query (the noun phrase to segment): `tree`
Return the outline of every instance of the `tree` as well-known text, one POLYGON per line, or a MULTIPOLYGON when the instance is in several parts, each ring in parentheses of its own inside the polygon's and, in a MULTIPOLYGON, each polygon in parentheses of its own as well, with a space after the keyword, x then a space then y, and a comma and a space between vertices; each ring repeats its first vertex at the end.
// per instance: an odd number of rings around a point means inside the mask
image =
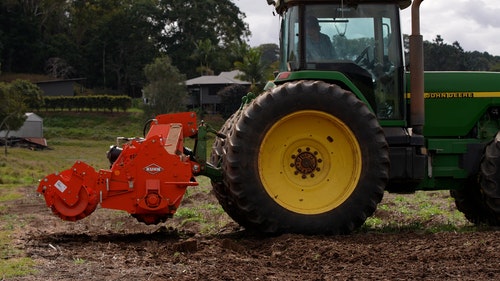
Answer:
POLYGON ((193 56, 200 62, 200 66, 196 69, 200 74, 201 75, 212 75, 213 71, 211 70, 210 66, 215 49, 215 48, 212 43, 209 39, 204 39, 206 40, 197 40, 195 44, 196 47, 193 56))
POLYGON ((496 60, 498 61, 496 63, 492 65, 491 70, 493 71, 500 72, 500 60, 496 60))
POLYGON ((473 71, 498 71, 500 70, 495 70, 494 66, 495 62, 495 58, 486 52, 482 53, 475 51, 472 52, 465 52, 464 55, 464 63, 466 67, 466 70, 473 71))
POLYGON ((259 50, 260 49, 262 54, 261 57, 261 61, 264 65, 266 69, 264 75, 266 79, 270 80, 274 79, 274 72, 278 70, 279 68, 279 58, 280 50, 278 45, 276 44, 263 44, 259 46, 259 50))
POLYGON ((25 120, 25 113, 30 109, 39 109, 43 104, 42 92, 40 88, 28 81, 18 79, 9 84, 5 83, 0 83, 0 100, 3 100, 0 104, 0 130, 17 130, 22 126, 25 120))
MULTIPOLYGON (((450 45, 438 34, 435 39, 431 42, 425 40, 423 45, 424 51, 424 69, 427 71, 498 71, 498 67, 494 68, 496 64, 500 63, 500 56, 493 56, 486 52, 471 51, 464 51, 459 42, 455 41, 450 45)), ((407 65, 409 62, 409 36, 405 34, 403 38, 404 46, 405 58, 407 65)))
MULTIPOLYGON (((5 139, 7 140, 9 131, 18 129, 23 125, 26 118, 25 113, 30 109, 35 109, 40 108, 43 104, 42 92, 39 87, 25 80, 16 80, 9 84, 1 82, 0 85, 0 100, 2 101, 0 104, 0 130, 6 130, 7 132, 5 139)), ((5 146, 5 153, 7 153, 7 144, 5 146)))
POLYGON ((135 89, 142 86, 145 81, 142 71, 145 65, 159 55, 158 39, 162 29, 159 24, 160 11, 153 0, 128 0, 92 1, 76 0, 73 6, 74 11, 71 18, 74 35, 82 54, 87 57, 82 61, 88 84, 92 86, 99 86, 116 90, 127 93, 132 96, 139 95, 135 89))
POLYGON ((23 2, 32 2, 30 1, 0 1, 0 25, 2 29, 0 40, 3 44, 3 48, 1 56, 2 64, 3 69, 10 72, 20 71, 27 72, 36 72, 41 70, 40 66, 42 41, 38 26, 39 22, 37 20, 36 15, 32 13, 28 7, 25 7, 23 2))
POLYGON ((59 78, 70 78, 77 75, 86 77, 87 87, 109 88, 133 95, 141 88, 145 81, 143 70, 144 66, 158 56, 160 48, 158 41, 163 29, 160 10, 156 0, 74 0, 70 1, 60 0, 13 1, 0 1, 0 25, 2 29, 0 34, 2 66, 4 70, 12 72, 24 72, 41 73, 45 70, 59 78))
POLYGON ((73 67, 68 64, 65 60, 61 58, 54 57, 48 59, 45 64, 45 73, 50 75, 51 77, 65 79, 67 78, 71 78, 72 74, 74 73, 74 71, 73 67))
POLYGON ((185 76, 181 74, 177 68, 172 65, 170 58, 165 56, 165 57, 156 58, 152 64, 146 65, 144 72, 149 83, 143 88, 144 97, 147 102, 145 109, 146 114, 153 116, 160 114, 185 110, 184 101, 187 96, 187 90, 185 84, 185 76))
POLYGON ((44 103, 43 100, 43 93, 41 89, 36 85, 26 80, 18 79, 12 82, 11 82, 10 86, 12 89, 16 99, 19 99, 22 103, 22 104, 26 106, 26 109, 30 110, 39 110, 44 103))
POLYGON ((14 93, 13 89, 10 85, 6 83, 0 82, 0 100, 2 100, 2 103, 0 103, 0 130, 7 130, 7 131, 19 129, 22 125, 25 119, 24 113, 26 110, 26 106, 22 102, 21 96, 14 93))
MULTIPOLYGON (((0 35, 0 40, 4 45, 1 55, 2 59, 5 63, 3 66, 7 71, 16 72, 34 72, 41 73, 43 70, 44 59, 56 50, 51 44, 59 41, 57 40, 52 40, 52 36, 66 33, 68 29, 68 20, 67 12, 70 1, 62 0, 15 1, 0 1, 0 25, 4 31, 0 35)), ((59 44, 59 47, 65 48, 58 51, 68 51, 68 45, 59 44)))
POLYGON ((244 21, 245 16, 231 0, 161 0, 160 4, 163 14, 163 26, 165 27, 162 33, 162 47, 172 59, 174 64, 184 73, 189 77, 193 77, 198 74, 195 66, 199 65, 199 61, 197 56, 192 56, 195 52, 197 43, 200 38, 204 38, 204 42, 210 42, 213 47, 213 58, 219 58, 213 60, 211 64, 211 69, 216 73, 226 69, 235 61, 230 59, 233 53, 234 44, 241 44, 246 40, 250 34, 248 26, 244 21), (229 66, 226 61, 230 61, 229 66))
POLYGON ((226 87, 220 90, 217 94, 221 99, 220 110, 219 110, 225 120, 230 117, 242 104, 242 98, 248 93, 249 89, 248 85, 235 84, 226 87))
POLYGON ((263 44, 258 47, 260 49, 261 53, 261 59, 262 63, 268 66, 279 60, 279 56, 280 50, 278 45, 273 43, 268 43, 270 44, 263 44))
POLYGON ((464 52, 458 42, 453 43, 453 45, 450 45, 444 42, 444 39, 438 34, 432 43, 428 41, 424 41, 424 69, 429 71, 444 70, 464 70, 467 68, 464 64, 464 52))
POLYGON ((244 57, 242 62, 238 61, 234 64, 236 68, 244 73, 240 78, 243 80, 251 82, 255 86, 257 87, 256 91, 261 91, 266 81, 265 73, 266 65, 262 62, 261 58, 262 54, 260 48, 251 48, 244 57))
POLYGON ((6 0, 0 2, 0 52, 3 70, 11 72, 48 73, 59 78, 86 77, 86 87, 111 89, 135 97, 140 96, 140 90, 146 81, 143 70, 144 66, 160 55, 165 54, 173 59, 173 64, 190 77, 195 76, 199 73, 196 69, 199 65, 209 73, 231 70, 234 61, 243 59, 239 52, 250 34, 247 24, 243 21, 245 16, 231 0, 90 0, 47 0, 25 1, 6 0))

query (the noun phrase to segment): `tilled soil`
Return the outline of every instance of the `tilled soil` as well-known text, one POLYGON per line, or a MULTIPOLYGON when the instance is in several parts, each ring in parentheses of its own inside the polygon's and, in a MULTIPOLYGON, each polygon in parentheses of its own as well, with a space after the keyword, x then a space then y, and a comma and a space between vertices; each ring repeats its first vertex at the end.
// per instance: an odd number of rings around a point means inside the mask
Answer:
MULTIPOLYGON (((222 214, 220 218, 229 222, 211 234, 202 234, 196 223, 179 222, 174 219, 160 226, 146 226, 124 213, 99 209, 89 217, 75 223, 61 221, 46 208, 42 198, 34 196, 33 188, 26 188, 26 197, 9 204, 4 212, 16 216, 17 232, 16 246, 24 255, 35 260, 35 272, 28 276, 12 278, 7 280, 500 280, 500 250, 498 230, 492 229, 457 232, 430 233, 426 231, 403 230, 397 233, 382 233, 378 231, 361 231, 345 236, 308 236, 287 234, 273 237, 264 237, 241 229, 222 214)), ((216 202, 211 193, 197 197, 195 201, 216 202)), ((193 205, 198 202, 186 202, 193 205)))

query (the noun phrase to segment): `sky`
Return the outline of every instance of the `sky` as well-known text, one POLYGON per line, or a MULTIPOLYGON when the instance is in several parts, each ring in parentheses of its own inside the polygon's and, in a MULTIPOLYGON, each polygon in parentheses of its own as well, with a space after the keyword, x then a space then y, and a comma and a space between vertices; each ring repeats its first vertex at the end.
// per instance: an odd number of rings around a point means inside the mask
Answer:
MULTIPOLYGON (((423 0, 420 11, 421 33, 425 41, 433 41, 438 34, 444 39, 445 43, 451 44, 457 40, 465 51, 472 51, 487 52, 492 55, 500 56, 500 20, 498 16, 500 12, 500 1, 488 0, 423 0)), ((273 16, 273 6, 269 6, 266 0, 232 0, 246 16, 245 20, 249 25, 252 35, 249 42, 252 47, 267 43, 278 43, 280 20, 279 16, 273 16)), ((401 12, 402 31, 406 34, 411 34, 411 10, 407 8, 401 12)))

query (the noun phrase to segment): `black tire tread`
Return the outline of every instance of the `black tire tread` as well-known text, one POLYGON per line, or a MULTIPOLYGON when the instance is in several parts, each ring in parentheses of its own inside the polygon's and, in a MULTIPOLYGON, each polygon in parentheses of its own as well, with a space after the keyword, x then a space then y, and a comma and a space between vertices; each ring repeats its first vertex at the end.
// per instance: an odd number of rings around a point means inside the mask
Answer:
POLYGON ((453 190, 450 191, 451 196, 455 199, 455 204, 458 210, 462 212, 469 221, 475 224, 485 224, 493 226, 500 226, 500 145, 499 134, 493 140, 486 145, 481 162, 478 176, 473 178, 469 179, 468 183, 463 189, 453 190))
POLYGON ((233 132, 224 145, 223 163, 225 202, 231 202, 233 210, 230 216, 243 226, 266 233, 276 233, 287 232, 311 234, 330 233, 350 233, 356 228, 362 225, 368 216, 372 215, 383 196, 385 185, 388 179, 389 165, 388 146, 383 132, 374 114, 371 113, 367 106, 352 94, 335 85, 319 81, 299 81, 282 85, 256 98, 234 121, 233 132), (363 169, 362 175, 363 181, 360 188, 356 188, 354 199, 350 198, 342 211, 333 210, 324 214, 315 215, 313 220, 310 216, 293 214, 281 207, 271 206, 277 204, 269 198, 263 189, 254 187, 258 160, 254 159, 259 146, 254 144, 262 138, 265 131, 280 118, 279 111, 292 112, 298 110, 305 109, 303 103, 311 103, 316 109, 328 112, 333 102, 342 104, 346 107, 340 109, 347 118, 344 122, 356 127, 351 129, 357 132, 363 140, 360 145, 367 156, 367 165, 372 168, 363 169))

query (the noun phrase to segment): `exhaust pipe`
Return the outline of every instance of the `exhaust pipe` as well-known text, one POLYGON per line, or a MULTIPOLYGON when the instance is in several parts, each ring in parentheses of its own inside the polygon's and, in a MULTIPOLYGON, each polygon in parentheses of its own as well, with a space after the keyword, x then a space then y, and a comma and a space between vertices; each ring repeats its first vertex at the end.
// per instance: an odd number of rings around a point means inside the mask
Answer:
POLYGON ((411 112, 410 121, 413 133, 422 135, 425 121, 424 92, 424 66, 423 43, 423 37, 420 33, 420 15, 419 11, 420 5, 424 0, 414 0, 411 10, 412 14, 412 33, 410 36, 410 54, 411 100, 410 108, 411 112))

